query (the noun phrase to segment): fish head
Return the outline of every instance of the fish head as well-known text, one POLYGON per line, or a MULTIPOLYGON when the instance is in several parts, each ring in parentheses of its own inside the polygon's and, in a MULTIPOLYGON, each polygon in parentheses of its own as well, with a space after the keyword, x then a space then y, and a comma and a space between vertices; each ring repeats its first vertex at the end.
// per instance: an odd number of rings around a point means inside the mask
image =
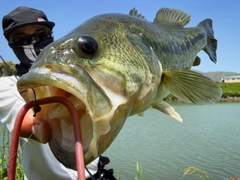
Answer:
MULTIPOLYGON (((149 107, 154 100, 157 93, 157 88, 161 80, 162 67, 157 59, 155 54, 149 45, 145 41, 140 34, 136 34, 127 31, 115 21, 110 22, 100 22, 103 18, 99 17, 88 21, 78 27, 62 38, 48 45, 40 54, 27 74, 23 75, 18 81, 17 85, 20 93, 26 102, 53 96, 61 96, 65 97, 73 103, 79 114, 82 134, 85 164, 89 163, 105 151, 116 137, 121 129, 127 117, 134 114, 140 113, 149 107)), ((64 105, 54 103, 40 106, 42 110, 36 116, 43 118, 50 124, 51 130, 51 136, 49 142, 50 147, 53 153, 58 160, 67 167, 76 169, 75 151, 74 140, 73 126, 70 114, 64 105)))

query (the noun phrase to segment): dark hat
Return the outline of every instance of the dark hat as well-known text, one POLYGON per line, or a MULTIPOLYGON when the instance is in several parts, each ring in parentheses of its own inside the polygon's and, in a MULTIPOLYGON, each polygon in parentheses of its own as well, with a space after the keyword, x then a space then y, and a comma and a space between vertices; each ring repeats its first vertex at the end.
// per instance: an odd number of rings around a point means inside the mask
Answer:
POLYGON ((2 27, 4 32, 4 36, 8 39, 9 34, 15 30, 26 25, 33 24, 35 24, 44 25, 48 27, 52 30, 53 26, 54 28, 55 23, 53 22, 48 21, 47 17, 44 12, 43 12, 39 10, 23 6, 20 6, 8 14, 3 17, 2 22, 2 27))

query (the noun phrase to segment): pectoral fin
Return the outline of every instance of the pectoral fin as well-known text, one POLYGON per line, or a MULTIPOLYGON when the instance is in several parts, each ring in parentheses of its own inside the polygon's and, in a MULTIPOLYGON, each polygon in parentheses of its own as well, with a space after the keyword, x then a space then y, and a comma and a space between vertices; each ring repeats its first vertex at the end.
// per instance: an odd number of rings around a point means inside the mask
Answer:
POLYGON ((201 61, 201 59, 197 56, 195 59, 194 64, 193 62, 193 66, 197 66, 200 65, 201 61))
POLYGON ((182 122, 182 118, 180 116, 171 105, 170 105, 166 102, 164 101, 162 101, 158 103, 153 105, 152 107, 159 110, 160 111, 166 114, 179 121, 182 122))
POLYGON ((164 71, 162 77, 162 86, 175 96, 181 99, 186 102, 190 102, 196 104, 201 104, 212 103, 220 99, 222 95, 222 91, 220 87, 215 82, 199 73, 189 70, 167 70, 169 71, 164 71))

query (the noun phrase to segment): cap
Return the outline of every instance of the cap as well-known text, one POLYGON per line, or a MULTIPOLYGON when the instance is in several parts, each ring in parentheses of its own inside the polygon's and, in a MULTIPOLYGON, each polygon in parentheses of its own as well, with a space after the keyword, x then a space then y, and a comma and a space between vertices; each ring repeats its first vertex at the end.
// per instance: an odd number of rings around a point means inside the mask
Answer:
POLYGON ((23 6, 20 6, 3 17, 2 22, 2 26, 4 33, 5 38, 8 39, 9 34, 15 30, 26 25, 35 24, 44 25, 48 27, 52 30, 52 29, 55 25, 55 23, 50 21, 48 21, 47 17, 44 12, 43 12, 39 10, 23 6))

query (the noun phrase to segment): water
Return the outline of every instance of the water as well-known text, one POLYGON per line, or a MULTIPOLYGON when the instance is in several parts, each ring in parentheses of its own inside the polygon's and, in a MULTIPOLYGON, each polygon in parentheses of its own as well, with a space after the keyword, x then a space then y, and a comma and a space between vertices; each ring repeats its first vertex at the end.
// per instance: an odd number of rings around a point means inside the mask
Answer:
POLYGON ((137 160, 142 165, 143 180, 176 180, 180 179, 193 180, 201 179, 195 175, 186 175, 183 179, 182 177, 185 168, 192 166, 199 168, 206 172, 210 180, 226 180, 230 177, 240 176, 240 103, 219 103, 212 105, 205 105, 201 106, 193 105, 189 105, 182 103, 171 103, 175 110, 180 114, 183 119, 182 123, 179 122, 156 110, 151 109, 146 112, 144 117, 134 116, 129 118, 118 136, 109 148, 104 154, 110 158, 111 162, 107 168, 114 168, 115 174, 120 174, 121 180, 133 180, 137 175, 135 168, 137 160))
POLYGON ((206 172, 210 180, 226 180, 230 177, 240 176, 240 103, 235 103, 219 103, 212 105, 202 105, 204 106, 189 105, 182 103, 171 103, 174 108, 183 118, 183 122, 181 123, 154 109, 150 109, 146 112, 144 117, 134 116, 128 119, 120 133, 104 155, 110 157, 111 162, 107 168, 114 168, 115 175, 120 174, 121 180, 133 180, 137 175, 135 168, 137 161, 142 165, 143 180, 201 180, 195 175, 186 175, 183 179, 182 176, 185 168, 192 166, 200 168, 206 172))

